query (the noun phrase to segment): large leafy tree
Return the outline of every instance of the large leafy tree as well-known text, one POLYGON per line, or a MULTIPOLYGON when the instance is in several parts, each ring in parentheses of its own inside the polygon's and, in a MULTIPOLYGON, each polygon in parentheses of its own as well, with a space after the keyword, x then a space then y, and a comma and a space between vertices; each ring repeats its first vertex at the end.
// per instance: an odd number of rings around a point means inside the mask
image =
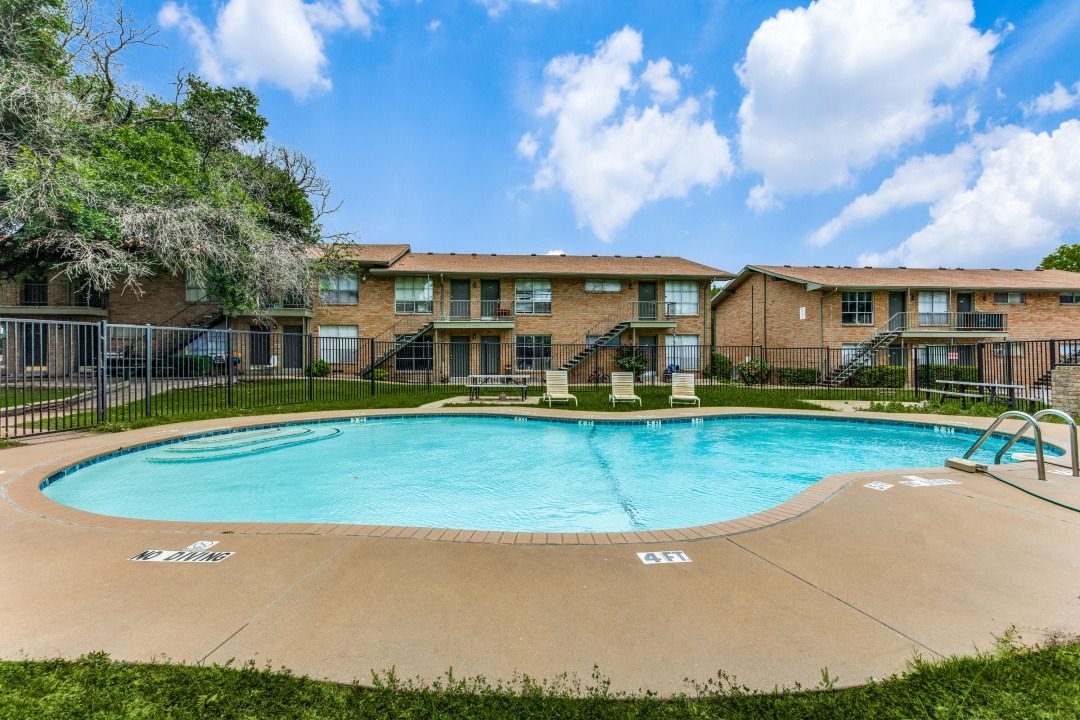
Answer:
POLYGON ((259 114, 257 97, 245 88, 219 88, 191 76, 177 78, 175 96, 167 99, 141 95, 120 83, 118 65, 127 50, 147 43, 152 33, 137 26, 121 11, 106 20, 96 18, 89 0, 74 10, 67 0, 1 0, 0 5, 0 275, 11 277, 45 271, 64 274, 81 285, 100 290, 120 284, 139 289, 144 278, 163 272, 190 276, 236 308, 258 310, 259 298, 307 290, 324 240, 320 219, 328 210, 329 187, 305 155, 265 143, 266 120, 259 114))
POLYGON ((1080 244, 1063 244, 1056 250, 1045 257, 1041 262, 1040 267, 1046 269, 1057 269, 1080 273, 1080 244))

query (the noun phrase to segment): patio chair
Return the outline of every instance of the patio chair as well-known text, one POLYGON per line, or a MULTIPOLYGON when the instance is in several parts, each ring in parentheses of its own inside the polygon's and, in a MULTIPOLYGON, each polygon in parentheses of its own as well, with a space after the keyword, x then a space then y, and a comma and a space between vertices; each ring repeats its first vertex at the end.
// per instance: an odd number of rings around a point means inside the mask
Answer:
POLYGON ((669 398, 669 405, 673 407, 676 402, 694 404, 700 407, 701 401, 696 395, 694 374, 690 373, 673 373, 671 380, 671 394, 669 398))
POLYGON ((568 375, 566 371, 550 371, 545 371, 545 391, 542 397, 542 401, 547 401, 550 407, 553 402, 569 402, 571 399, 577 407, 578 401, 575 395, 569 393, 568 388, 568 375))
POLYGON ((611 393, 609 397, 613 407, 619 402, 637 402, 640 406, 642 402, 641 398, 634 393, 634 377, 632 372, 613 372, 611 376, 611 393))

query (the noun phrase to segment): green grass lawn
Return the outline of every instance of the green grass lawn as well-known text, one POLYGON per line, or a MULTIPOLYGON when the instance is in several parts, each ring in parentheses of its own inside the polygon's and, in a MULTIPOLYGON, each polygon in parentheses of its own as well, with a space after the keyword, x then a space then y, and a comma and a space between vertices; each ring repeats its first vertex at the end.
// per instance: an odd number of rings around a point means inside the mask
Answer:
POLYGON ((850 688, 834 689, 834 679, 824 673, 820 688, 766 693, 748 691, 720 675, 683 696, 668 699, 612 692, 599 674, 581 684, 566 679, 543 683, 524 680, 496 685, 485 680, 446 678, 430 685, 400 681, 392 675, 379 676, 366 687, 328 683, 256 668, 115 663, 102 654, 87 655, 75 661, 0 661, 0 718, 190 718, 241 719, 399 718, 593 720, 684 718, 803 720, 860 719, 994 720, 1073 719, 1080 717, 1080 644, 1055 642, 1036 650, 1020 649, 1003 641, 994 652, 930 663, 915 659, 903 675, 850 688))
POLYGON ((81 391, 83 389, 62 389, 9 386, 0 388, 0 407, 10 407, 69 396, 81 391))
MULTIPOLYGON (((699 386, 696 391, 704 407, 749 407, 803 409, 821 409, 821 407, 806 401, 802 393, 797 391, 753 388, 733 385, 699 386)), ((643 409, 669 408, 670 389, 663 387, 638 386, 635 392, 643 400, 640 408, 637 404, 621 403, 613 408, 609 400, 609 391, 605 388, 571 388, 571 392, 578 398, 578 404, 555 403, 552 407, 594 411, 628 412, 643 409)), ((515 405, 511 402, 492 402, 491 405, 515 405)), ((543 390, 538 388, 536 392, 530 392, 530 395, 542 396, 543 390)))

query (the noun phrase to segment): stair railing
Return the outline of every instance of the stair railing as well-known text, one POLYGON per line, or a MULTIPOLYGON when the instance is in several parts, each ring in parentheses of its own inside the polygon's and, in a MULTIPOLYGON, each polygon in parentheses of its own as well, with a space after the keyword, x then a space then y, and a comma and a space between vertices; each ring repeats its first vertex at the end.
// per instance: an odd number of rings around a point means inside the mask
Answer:
POLYGON ((1047 481, 1041 428, 1038 422, 1033 416, 1018 410, 1010 410, 1000 414, 989 427, 973 444, 962 457, 966 460, 971 458, 978 449, 992 436, 999 425, 1005 420, 1010 418, 1024 420, 1024 425, 1012 435, 1010 440, 995 457, 995 464, 999 464, 1005 450, 1017 441, 1030 426, 1033 432, 1036 446, 1036 462, 1039 481, 1047 481))
POLYGON ((637 319, 639 301, 630 301, 623 304, 588 328, 575 344, 587 345, 589 337, 598 337, 604 335, 620 323, 637 319))

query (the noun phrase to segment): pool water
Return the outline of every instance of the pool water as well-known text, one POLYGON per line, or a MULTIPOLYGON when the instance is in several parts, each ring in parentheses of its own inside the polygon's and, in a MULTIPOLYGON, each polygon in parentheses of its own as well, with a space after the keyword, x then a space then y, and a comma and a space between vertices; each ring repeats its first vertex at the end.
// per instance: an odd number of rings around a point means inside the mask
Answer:
MULTIPOLYGON (((43 490, 54 501, 92 512, 132 518, 189 521, 352 523, 534 532, 620 532, 695 526, 752 514, 784 502, 826 475, 867 470, 942 466, 944 458, 961 455, 979 435, 973 430, 870 421, 774 416, 727 416, 687 422, 568 422, 515 418, 427 416, 365 419, 275 426, 209 435, 139 449, 80 466, 54 478, 43 490)), ((1004 436, 990 439, 974 458, 990 463, 1004 436)), ((1030 453, 1034 444, 1023 440, 1014 449, 1030 453)))

